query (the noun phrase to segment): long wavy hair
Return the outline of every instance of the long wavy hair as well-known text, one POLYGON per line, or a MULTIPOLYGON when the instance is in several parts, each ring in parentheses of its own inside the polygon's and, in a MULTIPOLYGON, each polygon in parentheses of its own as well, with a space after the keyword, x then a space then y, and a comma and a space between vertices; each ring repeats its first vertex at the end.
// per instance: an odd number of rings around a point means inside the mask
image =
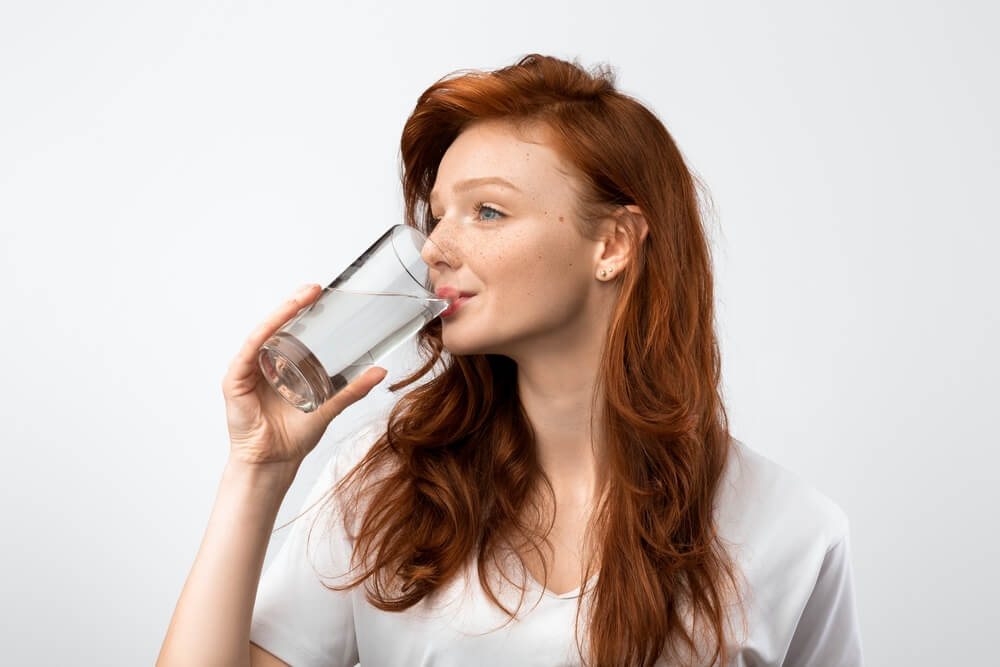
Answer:
MULTIPOLYGON (((740 572, 718 535, 713 514, 714 502, 732 446, 719 387, 721 365, 714 325, 711 255, 700 212, 700 186, 664 125, 639 101, 616 90, 614 70, 602 65, 587 73, 578 63, 532 54, 496 71, 459 70, 435 82, 420 97, 401 134, 401 171, 407 224, 431 234, 429 196, 442 155, 464 127, 479 120, 504 119, 516 128, 530 124, 546 128, 554 149, 578 170, 581 182, 575 223, 581 234, 593 240, 600 220, 626 204, 638 205, 647 220, 648 235, 618 278, 618 302, 609 323, 597 383, 603 390, 603 436, 608 448, 607 485, 591 517, 584 581, 599 567, 588 619, 589 653, 580 646, 581 602, 576 609, 577 645, 584 663, 602 666, 652 665, 662 658, 683 664, 707 645, 710 664, 727 664, 727 619, 735 601, 740 608, 740 572)), ((361 572, 345 585, 326 587, 341 591, 364 583, 368 602, 385 611, 407 610, 457 576, 471 557, 476 559, 480 583, 491 601, 512 619, 516 618, 491 589, 489 569, 517 536, 537 549, 553 525, 540 528, 537 489, 553 490, 537 460, 535 435, 518 396, 516 363, 502 355, 450 355, 443 347, 439 317, 417 333, 422 367, 388 388, 393 392, 416 383, 441 363, 440 371, 401 397, 391 409, 385 431, 329 494, 354 493, 347 507, 363 507, 360 519, 343 517, 354 541, 351 561, 361 572)))

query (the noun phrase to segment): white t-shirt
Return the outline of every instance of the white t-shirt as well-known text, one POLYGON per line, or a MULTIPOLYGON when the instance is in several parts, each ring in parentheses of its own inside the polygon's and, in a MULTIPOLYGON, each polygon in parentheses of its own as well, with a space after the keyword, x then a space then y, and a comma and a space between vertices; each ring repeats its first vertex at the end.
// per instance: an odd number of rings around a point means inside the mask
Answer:
MULTIPOLYGON (((384 612, 366 602, 363 583, 348 591, 330 591, 321 582, 344 584, 351 547, 338 516, 334 533, 328 533, 330 504, 320 503, 293 523, 290 534, 259 582, 249 639, 292 666, 457 667, 581 665, 573 625, 581 588, 559 595, 544 589, 523 570, 508 570, 513 580, 526 575, 526 594, 517 619, 504 626, 507 616, 486 598, 471 557, 464 575, 404 612, 384 612), (307 534, 321 508, 325 512, 315 524, 306 554, 307 534)), ((733 439, 742 457, 731 456, 717 497, 716 514, 719 531, 742 570, 748 633, 744 642, 730 644, 731 666, 792 665, 851 667, 863 665, 860 632, 856 611, 847 517, 838 505, 794 474, 733 439)), ((306 500, 303 511, 326 492, 368 451, 385 425, 383 419, 340 442, 306 500)), ((517 609, 520 592, 499 577, 491 582, 506 607, 517 609)), ((586 594, 580 620, 580 644, 586 648, 585 622, 590 596, 586 594)), ((599 572, 587 584, 588 593, 599 572)))

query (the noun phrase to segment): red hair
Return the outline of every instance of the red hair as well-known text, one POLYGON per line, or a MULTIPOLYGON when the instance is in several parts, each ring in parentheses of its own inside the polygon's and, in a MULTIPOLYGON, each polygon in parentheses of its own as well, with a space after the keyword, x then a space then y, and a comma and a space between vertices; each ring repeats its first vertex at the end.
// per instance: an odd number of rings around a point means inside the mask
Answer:
MULTIPOLYGON (((620 276, 618 304, 610 320, 598 378, 609 462, 607 490, 590 519, 596 560, 586 560, 584 582, 600 563, 588 623, 589 665, 652 665, 659 659, 682 660, 707 639, 711 661, 728 662, 726 628, 730 604, 739 598, 738 569, 718 537, 713 515, 714 501, 732 446, 720 390, 720 359, 714 327, 712 259, 700 216, 697 184, 666 128, 647 107, 616 89, 612 70, 598 67, 590 74, 577 64, 532 53, 511 66, 489 72, 462 70, 433 83, 420 97, 401 134, 401 168, 407 223, 430 234, 429 196, 443 152, 466 126, 479 120, 503 119, 515 129, 531 125, 546 128, 552 145, 575 169, 580 183, 578 229, 592 239, 601 216, 629 204, 639 206, 648 224, 648 235, 620 276)), ((432 320, 417 334, 423 367, 388 388, 395 392, 420 380, 441 361, 443 370, 401 397, 392 409, 385 432, 334 491, 368 480, 365 505, 351 559, 364 564, 360 575, 338 591, 366 582, 367 600, 384 611, 404 611, 458 575, 469 558, 477 557, 479 580, 492 602, 514 619, 489 586, 488 569, 515 534, 537 546, 533 489, 550 485, 536 459, 534 433, 518 397, 516 363, 501 355, 452 356, 443 349, 440 319, 432 320)))

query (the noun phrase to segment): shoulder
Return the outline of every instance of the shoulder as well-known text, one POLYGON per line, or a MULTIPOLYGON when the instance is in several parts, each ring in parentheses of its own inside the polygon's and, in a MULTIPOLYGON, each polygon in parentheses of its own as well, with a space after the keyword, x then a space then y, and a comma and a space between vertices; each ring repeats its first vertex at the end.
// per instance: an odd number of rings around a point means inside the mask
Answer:
POLYGON ((733 437, 731 453, 717 497, 715 515, 720 536, 757 586, 769 586, 777 593, 788 580, 814 578, 828 552, 846 539, 849 533, 849 521, 847 515, 837 503, 798 474, 766 457, 733 437))
POLYGON ((387 416, 377 415, 343 431, 334 438, 328 457, 319 474, 309 495, 309 501, 323 499, 320 512, 342 515, 348 514, 351 522, 355 522, 363 513, 366 497, 365 491, 370 488, 372 482, 385 475, 388 469, 383 466, 376 469, 366 469, 358 472, 363 476, 353 478, 349 486, 343 489, 344 495, 333 493, 341 482, 360 464, 385 432, 387 427, 387 416))
POLYGON ((334 439, 329 457, 322 471, 322 476, 326 483, 338 482, 359 464, 369 452, 385 431, 388 423, 385 415, 380 414, 369 418, 343 432, 334 439))
POLYGON ((765 657, 768 664, 860 664, 860 636, 854 602, 850 555, 849 517, 838 504, 799 475, 732 438, 732 450, 715 508, 719 533, 745 575, 751 615, 751 636, 747 642, 748 650, 765 657))

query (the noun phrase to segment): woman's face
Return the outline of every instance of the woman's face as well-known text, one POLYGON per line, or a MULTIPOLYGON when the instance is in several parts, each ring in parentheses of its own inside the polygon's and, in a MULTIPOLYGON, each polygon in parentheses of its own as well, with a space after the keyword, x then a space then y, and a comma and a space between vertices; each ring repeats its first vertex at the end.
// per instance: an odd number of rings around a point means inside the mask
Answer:
POLYGON ((595 325, 603 335, 606 322, 599 319, 601 299, 607 299, 609 284, 595 279, 604 243, 583 238, 574 224, 576 196, 569 166, 544 142, 544 135, 536 130, 521 140, 503 121, 484 121, 469 126, 452 143, 441 160, 431 195, 431 213, 437 221, 422 254, 435 288, 450 287, 475 294, 452 314, 442 318, 443 346, 453 354, 503 354, 519 362, 529 353, 557 353, 580 343, 582 336, 593 337, 595 325))

